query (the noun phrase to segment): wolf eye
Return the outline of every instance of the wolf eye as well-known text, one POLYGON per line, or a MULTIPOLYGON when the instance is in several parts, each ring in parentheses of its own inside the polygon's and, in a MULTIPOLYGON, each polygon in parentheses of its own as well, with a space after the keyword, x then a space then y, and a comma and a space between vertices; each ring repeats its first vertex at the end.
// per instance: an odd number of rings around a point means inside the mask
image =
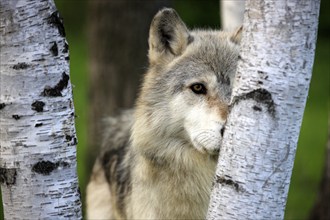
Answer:
POLYGON ((207 92, 207 91, 204 85, 200 83, 196 83, 192 85, 191 84, 190 88, 194 93, 199 94, 204 94, 204 96, 207 92))

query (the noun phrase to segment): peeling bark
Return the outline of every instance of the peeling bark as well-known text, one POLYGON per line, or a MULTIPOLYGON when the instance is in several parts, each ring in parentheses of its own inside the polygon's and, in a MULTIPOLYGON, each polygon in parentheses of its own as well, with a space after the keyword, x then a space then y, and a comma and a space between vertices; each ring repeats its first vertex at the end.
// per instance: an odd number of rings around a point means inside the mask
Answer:
POLYGON ((246 0, 243 29, 243 35, 236 77, 234 83, 231 104, 231 109, 224 132, 224 137, 217 167, 216 176, 207 218, 212 219, 283 219, 298 138, 310 82, 314 57, 320 1, 298 0, 283 1, 273 0, 268 1, 256 0, 246 0))
POLYGON ((68 49, 63 23, 52 0, 29 1, 17 0, 1 0, 0 15, 1 52, 0 75, 0 166, 0 181, 5 219, 39 219, 52 218, 56 219, 67 218, 82 219, 80 196, 76 168, 76 133, 74 125, 74 109, 72 99, 72 89, 69 79, 68 49))

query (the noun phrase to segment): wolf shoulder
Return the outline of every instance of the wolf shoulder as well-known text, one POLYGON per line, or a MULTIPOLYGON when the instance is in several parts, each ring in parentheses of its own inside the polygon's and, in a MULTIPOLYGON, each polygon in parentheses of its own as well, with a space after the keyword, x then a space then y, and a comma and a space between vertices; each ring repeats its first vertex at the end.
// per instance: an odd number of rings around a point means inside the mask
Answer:
POLYGON ((117 203, 126 203, 123 201, 118 201, 118 198, 122 198, 122 194, 126 194, 128 190, 130 182, 129 177, 129 171, 124 161, 128 154, 127 153, 130 143, 131 128, 133 123, 133 109, 123 111, 116 117, 108 117, 103 120, 103 129, 104 131, 102 141, 102 145, 100 153, 94 164, 93 171, 87 189, 87 193, 86 202, 88 207, 87 214, 87 219, 114 219, 121 215, 122 209, 125 207, 117 207, 117 203), (119 169, 125 169, 121 176, 117 176, 119 169), (118 188, 117 186, 120 182, 124 187, 118 188))
POLYGON ((127 146, 122 146, 125 145, 129 145, 129 141, 131 133, 131 129, 134 122, 134 116, 133 118, 134 110, 135 109, 128 109, 130 110, 125 110, 115 117, 108 117, 103 119, 103 134, 101 152, 102 153, 111 149, 118 149, 127 146))

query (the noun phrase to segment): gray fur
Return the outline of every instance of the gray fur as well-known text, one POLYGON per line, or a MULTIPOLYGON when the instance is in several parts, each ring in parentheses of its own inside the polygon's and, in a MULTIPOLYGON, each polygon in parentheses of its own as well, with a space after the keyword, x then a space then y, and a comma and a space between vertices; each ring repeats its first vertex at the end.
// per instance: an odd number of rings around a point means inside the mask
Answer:
POLYGON ((228 112, 228 105, 238 56, 240 32, 232 34, 218 31, 198 30, 190 32, 173 9, 162 9, 155 17, 150 27, 149 46, 149 55, 150 67, 144 78, 142 88, 134 110, 126 111, 116 118, 107 119, 102 151, 95 165, 87 191, 87 206, 88 218, 141 219, 198 219, 205 218, 216 164, 217 154, 219 152, 223 128, 228 112), (191 84, 198 82, 206 86, 207 93, 202 95, 195 94, 191 89, 191 84), (101 198, 94 196, 101 194, 107 195, 101 198), (199 108, 202 112, 199 117, 199 108))

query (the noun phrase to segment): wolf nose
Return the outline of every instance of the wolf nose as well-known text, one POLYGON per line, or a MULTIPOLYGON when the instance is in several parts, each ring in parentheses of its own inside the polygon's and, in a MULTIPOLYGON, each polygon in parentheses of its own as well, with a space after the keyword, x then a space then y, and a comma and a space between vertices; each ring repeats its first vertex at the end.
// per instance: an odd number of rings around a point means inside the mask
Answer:
POLYGON ((208 152, 212 155, 218 155, 220 151, 220 148, 216 148, 218 149, 213 149, 210 151, 208 152))

